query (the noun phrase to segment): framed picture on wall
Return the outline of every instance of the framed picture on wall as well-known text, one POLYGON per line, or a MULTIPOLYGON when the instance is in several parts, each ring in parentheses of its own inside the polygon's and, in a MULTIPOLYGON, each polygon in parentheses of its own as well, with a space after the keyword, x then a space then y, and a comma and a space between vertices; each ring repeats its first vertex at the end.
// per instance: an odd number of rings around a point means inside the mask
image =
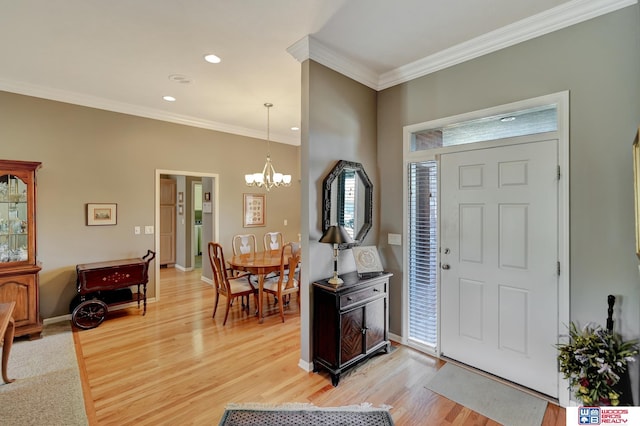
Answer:
POLYGON ((266 202, 265 194, 243 194, 244 198, 243 203, 243 227, 256 227, 265 226, 266 202))
POLYGON ((87 207, 87 226, 113 225, 117 225, 117 204, 108 204, 90 203, 86 205, 87 207))

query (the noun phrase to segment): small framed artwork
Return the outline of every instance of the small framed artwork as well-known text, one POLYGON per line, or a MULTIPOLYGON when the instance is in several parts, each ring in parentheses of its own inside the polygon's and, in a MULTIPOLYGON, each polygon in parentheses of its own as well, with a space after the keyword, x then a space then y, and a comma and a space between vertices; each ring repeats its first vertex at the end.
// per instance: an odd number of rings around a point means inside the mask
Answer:
POLYGON ((211 201, 211 193, 209 192, 205 192, 204 195, 204 201, 211 201))
POLYGON ((183 215, 184 213, 184 209, 182 204, 181 204, 179 205, 178 206, 178 215, 183 215))
POLYGON ((184 201, 184 193, 182 192, 178 192, 178 201, 179 203, 183 203, 184 201))
POLYGON ((117 225, 117 204, 97 203, 89 203, 87 206, 87 226, 113 225, 117 225))
POLYGON ((378 251, 376 246, 354 246, 352 249, 358 275, 362 278, 363 277, 379 275, 383 272, 383 270, 378 251))
POLYGON ((264 194, 244 194, 243 213, 243 227, 256 227, 265 226, 266 199, 264 194))

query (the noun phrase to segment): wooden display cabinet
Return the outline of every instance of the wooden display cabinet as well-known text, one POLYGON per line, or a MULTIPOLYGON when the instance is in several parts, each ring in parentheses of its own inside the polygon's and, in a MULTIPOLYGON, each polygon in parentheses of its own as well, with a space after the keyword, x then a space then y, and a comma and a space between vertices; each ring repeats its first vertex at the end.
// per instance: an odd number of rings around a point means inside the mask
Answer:
POLYGON ((390 273, 384 273, 371 278, 360 278, 355 271, 340 276, 345 282, 337 286, 328 283, 328 279, 313 283, 313 293, 314 319, 313 324, 314 346, 314 371, 324 368, 331 374, 332 384, 336 387, 343 372, 379 352, 390 350, 390 342, 388 338, 388 289, 390 273))
POLYGON ((42 330, 42 323, 39 310, 39 272, 41 268, 36 259, 36 221, 35 217, 36 197, 36 171, 42 164, 38 162, 0 160, 0 303, 15 301, 15 309, 13 315, 15 322, 15 336, 29 335, 30 338, 39 338, 42 330))

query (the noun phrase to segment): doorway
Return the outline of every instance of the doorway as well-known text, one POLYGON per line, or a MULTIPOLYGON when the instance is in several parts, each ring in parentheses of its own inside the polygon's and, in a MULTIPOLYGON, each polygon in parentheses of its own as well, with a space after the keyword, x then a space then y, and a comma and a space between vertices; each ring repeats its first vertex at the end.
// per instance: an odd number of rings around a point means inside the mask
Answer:
MULTIPOLYGON (((463 284, 459 276, 451 274, 453 280, 447 281, 445 275, 461 265, 450 263, 451 256, 461 257, 458 249, 452 250, 445 236, 451 235, 452 227, 461 227, 460 205, 452 224, 442 217, 451 214, 451 205, 457 201, 456 184, 448 188, 447 183, 454 178, 459 186, 461 169, 449 174, 441 167, 458 154, 469 156, 464 178, 483 178, 476 166, 492 159, 483 159, 478 153, 496 148, 494 155, 502 148, 512 145, 517 153, 528 144, 548 140, 555 141, 556 161, 551 168, 551 175, 544 178, 557 184, 554 239, 555 259, 544 270, 554 274, 554 307, 550 309, 554 322, 545 332, 556 343, 569 320, 569 207, 568 200, 569 178, 568 91, 555 94, 404 127, 404 226, 403 239, 406 243, 403 259, 404 270, 403 279, 403 344, 437 356, 457 357, 460 352, 474 352, 473 344, 465 342, 456 347, 448 339, 451 334, 460 333, 461 324, 447 315, 452 314, 450 306, 457 306, 456 316, 464 313, 463 326, 479 326, 470 319, 473 309, 492 309, 472 302, 482 297, 481 285, 472 285, 483 277, 472 273, 463 284), (464 284, 468 293, 444 296, 449 289, 458 289, 464 284)), ((557 397, 561 405, 566 406, 570 396, 566 382, 555 370, 555 358, 547 353, 544 363, 552 382, 543 392, 557 397)), ((528 345, 526 350, 537 350, 530 345, 547 345, 540 340, 530 340, 525 343, 515 328, 516 323, 502 324, 514 327, 503 332, 500 343, 514 352, 528 345)), ((503 286, 501 296, 511 301, 503 306, 502 319, 517 312, 507 311, 518 303, 523 306, 528 296, 525 291, 516 291, 516 287, 503 286)), ((503 211, 515 231, 519 216, 523 221, 523 207, 503 211)), ((497 351, 491 355, 499 367, 510 362, 503 352, 497 351)), ((523 379, 499 371, 497 375, 534 388, 523 379)), ((466 219, 479 218, 479 208, 473 211, 474 203, 469 202, 466 219)), ((476 368, 492 370, 477 359, 462 359, 476 368)), ((487 330, 467 329, 471 335, 486 337, 487 330)))
MULTIPOLYGON (((202 203, 201 216, 201 248, 204 241, 217 241, 219 233, 219 211, 218 207, 219 199, 219 179, 218 174, 187 171, 156 169, 156 178, 155 228, 159 230, 160 220, 160 207, 159 198, 161 177, 166 175, 177 177, 184 182, 182 188, 186 188, 188 182, 190 193, 194 181, 200 183, 201 193, 206 193, 208 200, 202 203)), ((195 230, 195 203, 193 194, 191 194, 189 203, 183 198, 182 216, 178 213, 178 221, 184 220, 184 228, 188 230, 189 236, 189 268, 193 270, 194 260, 192 243, 195 230), (190 217, 189 224, 185 216, 190 217), (186 214, 188 208, 190 214, 186 214)), ((160 299, 161 295, 160 276, 160 263, 155 261, 155 280, 154 287, 156 300, 160 299)), ((211 281, 210 267, 207 262, 201 262, 201 277, 206 281, 211 281)), ((160 234, 156 231, 155 238, 155 252, 160 254, 160 234)))
POLYGON ((484 149, 445 154, 440 158, 441 210, 441 354, 555 398, 558 394, 558 379, 556 366, 558 318, 557 277, 555 266, 558 261, 558 225, 557 206, 558 180, 550 178, 557 170, 557 140, 544 140, 484 149))

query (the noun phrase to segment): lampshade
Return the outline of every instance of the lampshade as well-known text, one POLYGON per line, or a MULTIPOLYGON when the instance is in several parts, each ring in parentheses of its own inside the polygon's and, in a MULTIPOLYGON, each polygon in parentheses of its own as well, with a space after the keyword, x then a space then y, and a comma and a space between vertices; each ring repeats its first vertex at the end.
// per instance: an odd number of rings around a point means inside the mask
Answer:
POLYGON ((326 230, 318 242, 333 244, 333 254, 334 264, 333 277, 328 280, 328 283, 335 285, 343 284, 343 280, 338 275, 337 265, 339 244, 350 243, 354 242, 344 227, 339 225, 332 225, 326 230))
POLYGON ((322 236, 319 242, 324 243, 336 244, 353 243, 354 241, 350 236, 344 227, 339 225, 333 225, 329 226, 322 236))

